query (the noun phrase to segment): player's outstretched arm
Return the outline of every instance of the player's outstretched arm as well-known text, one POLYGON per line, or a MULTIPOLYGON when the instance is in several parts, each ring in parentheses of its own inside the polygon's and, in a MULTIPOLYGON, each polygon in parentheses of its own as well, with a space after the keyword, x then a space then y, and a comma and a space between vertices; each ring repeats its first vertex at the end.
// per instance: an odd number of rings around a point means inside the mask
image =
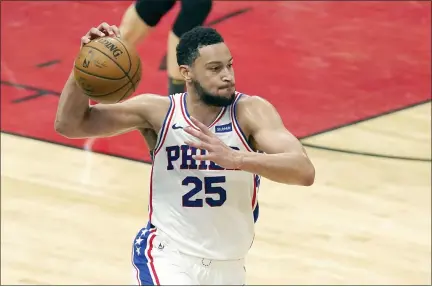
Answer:
MULTIPOLYGON (((105 137, 123 133, 138 128, 143 128, 150 127, 147 119, 148 111, 153 111, 157 110, 156 106, 163 106, 169 100, 155 95, 145 95, 139 96, 118 104, 89 106, 89 98, 82 91, 75 80, 72 71, 62 91, 59 102, 55 122, 55 130, 60 134, 66 137, 71 138, 105 137)), ((94 39, 108 35, 120 36, 117 27, 103 23, 96 28, 91 28, 87 34, 81 38, 81 46, 94 39)))
POLYGON ((168 110, 169 102, 168 98, 150 94, 145 94, 134 97, 121 103, 113 104, 100 104, 89 106, 89 98, 83 94, 71 75, 66 84, 61 94, 58 106, 55 122, 55 128, 56 132, 67 138, 76 138, 107 137, 117 135, 136 129, 142 129, 151 127, 148 121, 149 116, 165 104, 168 110))
POLYGON ((273 106, 267 101, 259 97, 249 97, 244 99, 242 105, 237 106, 239 110, 238 115, 244 118, 238 120, 243 122, 245 127, 251 136, 253 147, 265 153, 241 153, 238 158, 238 168, 244 170, 254 173, 275 181, 288 184, 309 186, 313 184, 315 176, 315 169, 300 141, 286 129, 279 114, 273 106))
POLYGON ((259 97, 248 97, 239 100, 238 107, 238 121, 243 128, 246 134, 250 135, 253 142, 253 147, 265 153, 243 152, 234 150, 228 147, 206 128, 207 127, 193 118, 194 123, 202 130, 198 131, 191 128, 185 128, 185 131, 201 140, 200 142, 194 142, 188 141, 187 144, 198 148, 205 149, 209 152, 205 156, 198 155, 194 157, 198 160, 211 160, 223 167, 232 169, 234 168, 239 169, 260 175, 274 181, 287 184, 308 186, 313 184, 315 176, 315 170, 302 145, 297 138, 290 133, 285 127, 276 109, 267 101, 259 97))

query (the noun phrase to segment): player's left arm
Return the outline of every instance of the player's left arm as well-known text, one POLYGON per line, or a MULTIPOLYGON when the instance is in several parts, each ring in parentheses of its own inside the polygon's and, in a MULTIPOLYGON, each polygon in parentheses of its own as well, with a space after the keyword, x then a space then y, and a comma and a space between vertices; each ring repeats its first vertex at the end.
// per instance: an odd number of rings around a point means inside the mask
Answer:
POLYGON ((267 101, 259 97, 246 97, 238 101, 237 108, 238 121, 244 132, 249 135, 253 146, 264 153, 246 152, 233 150, 227 146, 220 140, 204 125, 195 119, 191 119, 200 129, 200 131, 188 127, 184 130, 201 141, 198 142, 194 141, 188 141, 185 143, 200 149, 204 149, 209 152, 205 155, 197 155, 193 157, 198 160, 211 160, 223 167, 231 169, 234 168, 239 169, 260 175, 274 181, 287 184, 308 186, 313 184, 315 176, 315 169, 299 140, 286 129, 276 109, 267 101))
POLYGON ((241 126, 245 127, 245 132, 250 135, 251 144, 257 150, 265 153, 240 152, 238 155, 238 168, 253 173, 258 174, 271 180, 287 184, 300 185, 308 186, 313 184, 315 176, 315 169, 304 148, 298 139, 286 129, 279 114, 272 104, 262 98, 256 97, 249 97, 240 100, 237 107, 238 120, 241 126))

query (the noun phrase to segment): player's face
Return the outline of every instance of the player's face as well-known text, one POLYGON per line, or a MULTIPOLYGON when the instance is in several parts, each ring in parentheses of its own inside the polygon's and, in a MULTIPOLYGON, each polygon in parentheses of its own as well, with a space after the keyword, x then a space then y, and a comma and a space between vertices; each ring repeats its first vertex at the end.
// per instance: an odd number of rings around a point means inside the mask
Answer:
POLYGON ((203 47, 199 49, 200 56, 195 61, 192 68, 191 81, 194 86, 196 91, 204 103, 214 106, 227 106, 233 103, 235 92, 235 82, 232 56, 226 44, 224 43, 221 43, 203 47))

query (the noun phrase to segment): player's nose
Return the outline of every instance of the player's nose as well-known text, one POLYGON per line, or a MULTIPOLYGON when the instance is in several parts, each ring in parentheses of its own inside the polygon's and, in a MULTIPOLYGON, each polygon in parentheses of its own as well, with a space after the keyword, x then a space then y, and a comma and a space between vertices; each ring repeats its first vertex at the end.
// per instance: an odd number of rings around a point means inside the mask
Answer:
POLYGON ((235 83, 234 82, 234 77, 232 73, 228 72, 227 72, 223 74, 222 79, 226 84, 227 82, 231 84, 235 83))

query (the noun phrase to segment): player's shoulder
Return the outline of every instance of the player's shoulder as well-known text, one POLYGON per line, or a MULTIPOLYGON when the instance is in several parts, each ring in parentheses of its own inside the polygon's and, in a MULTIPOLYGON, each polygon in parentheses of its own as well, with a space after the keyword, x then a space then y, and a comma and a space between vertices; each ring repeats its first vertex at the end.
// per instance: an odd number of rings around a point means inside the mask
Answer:
POLYGON ((271 106, 271 103, 262 97, 257 95, 250 95, 242 93, 238 93, 238 97, 240 97, 237 102, 237 109, 241 110, 244 109, 253 109, 265 106, 271 106))
POLYGON ((271 107, 270 103, 262 97, 257 95, 250 95, 242 93, 237 94, 238 99, 236 102, 236 117, 243 131, 246 135, 250 135, 255 125, 256 119, 270 110, 266 107, 271 107))
POLYGON ((241 94, 237 102, 236 107, 236 115, 237 119, 242 127, 246 132, 251 132, 254 128, 252 127, 257 125, 255 124, 263 120, 260 118, 265 118, 270 114, 276 111, 275 107, 267 100, 260 96, 256 95, 251 95, 241 94))
POLYGON ((128 110, 139 115, 143 118, 152 123, 157 123, 163 119, 170 108, 170 97, 149 93, 144 94, 140 94, 130 98, 120 104, 124 106, 128 110))

